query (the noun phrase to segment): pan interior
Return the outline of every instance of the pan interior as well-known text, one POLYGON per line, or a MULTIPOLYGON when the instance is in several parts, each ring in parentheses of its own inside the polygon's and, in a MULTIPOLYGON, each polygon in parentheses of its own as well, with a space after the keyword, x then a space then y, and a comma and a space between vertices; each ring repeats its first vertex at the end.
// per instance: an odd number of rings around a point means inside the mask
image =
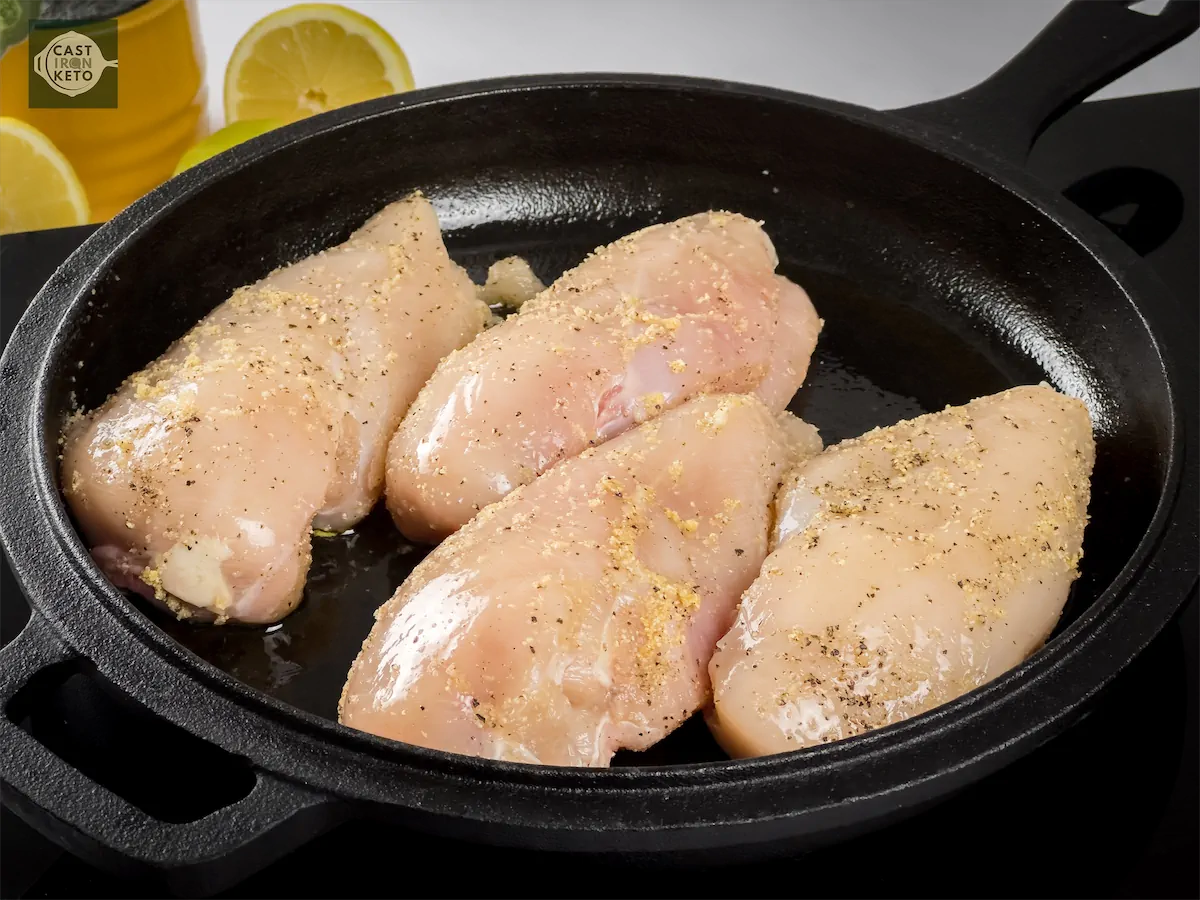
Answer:
MULTIPOLYGON (((1152 340, 1135 308, 1094 258, 1041 213, 987 177, 877 127, 795 101, 694 89, 611 85, 537 90, 464 98, 376 115, 307 137, 247 164, 174 204, 124 244, 71 306, 48 388, 47 462, 53 464, 58 425, 76 402, 90 409, 238 286, 341 239, 381 206, 417 187, 439 208, 451 253, 478 281, 494 259, 521 253, 548 282, 596 247, 638 227, 711 208, 736 210, 763 220, 780 256, 780 270, 807 288, 826 324, 808 379, 790 408, 819 427, 827 443, 1017 384, 1046 381, 1087 401, 1097 428, 1098 452, 1084 562, 1060 629, 1091 604, 1123 566, 1144 533, 1162 490, 1168 447, 1169 404, 1164 377, 1152 340)), ((189 626, 147 609, 166 632, 204 659, 258 690, 331 719, 346 672, 372 622, 372 615, 427 551, 403 541, 379 508, 350 535, 316 540, 305 602, 283 624, 269 628, 189 626)), ((623 755, 617 762, 667 764, 722 758, 700 723, 693 721, 649 753, 623 755)))

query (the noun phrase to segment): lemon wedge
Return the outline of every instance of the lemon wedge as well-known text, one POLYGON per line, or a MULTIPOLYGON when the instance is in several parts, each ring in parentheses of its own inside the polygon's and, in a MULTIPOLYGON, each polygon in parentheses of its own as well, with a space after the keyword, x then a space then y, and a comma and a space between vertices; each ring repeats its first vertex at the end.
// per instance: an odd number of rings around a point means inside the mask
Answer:
POLYGON ((46 135, 24 122, 8 117, 0 117, 0 204, 0 234, 63 227, 86 224, 90 216, 87 196, 71 164, 46 135))
POLYGON ((254 119, 275 119, 288 122, 360 101, 412 89, 414 84, 407 57, 392 37, 371 18, 336 4, 304 3, 279 10, 258 21, 237 43, 226 70, 224 94, 226 122, 254 119))
POLYGON ((181 157, 173 173, 175 175, 213 156, 245 141, 274 129, 286 123, 272 119, 256 119, 236 122, 215 132, 188 149, 181 157))

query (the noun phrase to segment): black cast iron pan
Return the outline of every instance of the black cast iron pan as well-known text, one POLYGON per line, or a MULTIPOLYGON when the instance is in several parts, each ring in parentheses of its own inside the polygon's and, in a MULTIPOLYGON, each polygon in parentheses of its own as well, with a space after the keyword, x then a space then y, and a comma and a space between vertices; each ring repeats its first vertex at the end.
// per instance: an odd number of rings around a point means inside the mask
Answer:
POLYGON ((45 832, 89 860, 131 872, 166 871, 175 890, 210 891, 236 880, 347 816, 376 817, 465 838, 554 850, 689 856, 794 851, 898 818, 999 767, 1062 730, 1168 621, 1197 578, 1196 335, 1147 265, 1101 226, 1027 176, 1020 166, 1038 131, 1077 101, 1197 29, 1198 5, 1177 0, 1152 17, 1111 2, 1071 3, 1023 53, 986 83, 949 100, 889 113, 763 88, 683 78, 613 75, 529 77, 439 88, 373 101, 292 125, 230 151, 170 181, 99 230, 57 271, 18 326, 0 364, 1 538, 35 613, 25 631, 0 654, 0 769, 5 801, 45 832), (1056 637, 1024 665, 936 712, 858 738, 796 753, 736 763, 721 759, 694 722, 655 750, 603 772, 539 768, 449 755, 357 734, 332 721, 337 690, 371 616, 420 557, 377 516, 347 538, 320 543, 305 605, 278 630, 181 628, 143 609, 109 585, 92 565, 57 492, 57 429, 73 401, 91 407, 238 286, 342 238, 381 205, 419 186, 438 206, 452 253, 478 276, 495 257, 521 252, 548 280, 592 248, 636 227, 709 208, 730 208, 764 219, 788 274, 808 288, 827 324, 809 382, 792 405, 833 440, 1021 382, 1047 380, 1087 401, 1097 426, 1098 454, 1083 571, 1056 637), (131 722, 126 743, 102 737, 131 722))

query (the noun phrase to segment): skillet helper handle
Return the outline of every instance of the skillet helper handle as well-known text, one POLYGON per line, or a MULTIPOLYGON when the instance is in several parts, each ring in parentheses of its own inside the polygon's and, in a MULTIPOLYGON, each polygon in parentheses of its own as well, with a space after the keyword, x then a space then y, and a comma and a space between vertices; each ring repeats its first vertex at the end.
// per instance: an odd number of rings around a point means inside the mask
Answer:
MULTIPOLYGON (((51 750, 22 725, 34 711, 40 680, 55 681, 55 669, 86 671, 89 665, 60 639, 36 612, 19 636, 0 650, 0 779, 4 803, 51 840, 89 862, 128 877, 162 878, 173 891, 186 894, 212 894, 322 832, 331 824, 328 799, 245 764, 248 791, 235 802, 188 822, 162 821, 112 791, 51 750)), ((146 771, 161 768, 175 778, 188 779, 188 759, 153 759, 152 749, 130 742, 129 754, 143 754, 146 771)))
POLYGON ((1072 0, 1016 57, 985 81, 955 96, 893 111, 898 115, 927 124, 1017 164, 1024 164, 1035 139, 1054 121, 1095 92, 1192 34, 1200 25, 1200 4, 1195 0, 1170 0, 1157 15, 1139 12, 1119 0, 1072 0))

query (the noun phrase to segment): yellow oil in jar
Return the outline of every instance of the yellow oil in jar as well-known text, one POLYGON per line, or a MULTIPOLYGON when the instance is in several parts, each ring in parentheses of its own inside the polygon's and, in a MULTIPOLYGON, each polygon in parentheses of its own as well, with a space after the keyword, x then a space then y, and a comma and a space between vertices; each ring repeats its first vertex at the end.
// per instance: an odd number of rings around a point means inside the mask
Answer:
POLYGON ((95 223, 106 220, 168 178, 184 151, 208 132, 203 56, 199 37, 195 0, 49 0, 43 3, 39 18, 52 18, 56 25, 115 18, 117 24, 118 72, 116 108, 29 108, 29 40, 10 45, 0 59, 0 114, 25 121, 45 133, 70 161, 86 191, 95 223))

